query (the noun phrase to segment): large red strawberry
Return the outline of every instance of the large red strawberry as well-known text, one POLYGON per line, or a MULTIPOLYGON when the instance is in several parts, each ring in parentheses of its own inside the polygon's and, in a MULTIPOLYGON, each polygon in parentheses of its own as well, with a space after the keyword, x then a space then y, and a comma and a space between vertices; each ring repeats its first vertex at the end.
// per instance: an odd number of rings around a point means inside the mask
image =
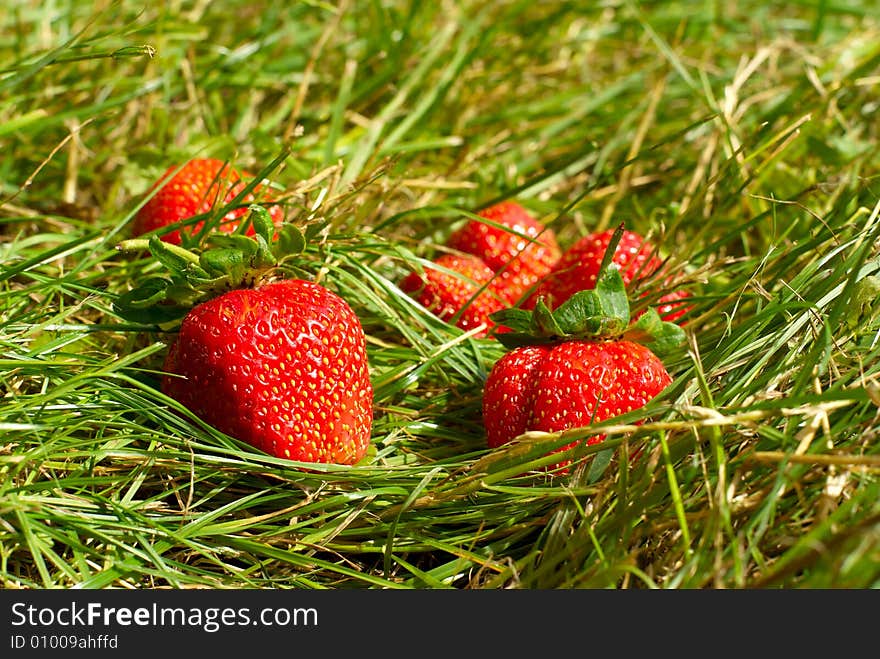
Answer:
MULTIPOLYGON (((615 229, 585 235, 562 254, 550 272, 539 284, 522 306, 530 310, 541 297, 550 309, 559 306, 579 290, 589 289, 595 287, 602 261, 615 229)), ((634 281, 651 276, 661 267, 662 261, 652 244, 636 232, 624 230, 611 260, 619 269, 626 286, 630 286, 634 281)), ((672 322, 683 316, 690 306, 683 302, 690 294, 684 291, 676 291, 659 297, 658 311, 663 319, 672 322)))
POLYGON ((277 273, 281 259, 304 249, 304 237, 291 223, 276 227, 265 208, 252 205, 252 221, 258 239, 221 235, 214 238, 219 245, 196 252, 152 238, 126 240, 119 249, 142 254, 146 248, 171 270, 171 277, 149 277, 116 300, 113 307, 121 317, 170 329, 179 323, 179 331, 166 357, 161 388, 204 421, 227 434, 275 456, 304 462, 353 464, 365 456, 371 437, 373 391, 369 374, 365 335, 358 317, 346 301, 324 286, 302 279, 265 280, 266 273, 277 273))
MULTIPOLYGON (((247 187, 253 176, 248 171, 241 171, 218 159, 206 158, 194 158, 182 165, 173 165, 151 186, 147 194, 151 196, 136 214, 133 225, 133 235, 138 236, 210 211, 216 207, 228 204, 247 187)), ((247 205, 256 201, 266 201, 266 186, 258 185, 241 199, 241 205, 228 211, 218 226, 221 231, 230 232, 234 231, 247 211, 247 205)), ((161 235, 162 240, 175 244, 181 244, 180 229, 175 229, 161 235)), ((267 207, 276 225, 284 218, 281 206, 275 204, 267 207)), ((189 226, 184 230, 193 234, 202 227, 203 222, 198 222, 193 226, 189 226)), ((247 232, 253 236, 252 228, 247 232)))
POLYGON ((302 280, 284 280, 251 289, 237 289, 197 305, 182 321, 179 334, 168 354, 161 388, 207 423, 274 456, 307 462, 352 464, 364 457, 370 441, 372 420, 372 391, 365 348, 365 338, 359 319, 343 299, 318 284, 302 280))
POLYGON ((480 257, 498 275, 501 285, 511 303, 515 303, 530 288, 549 272, 561 253, 554 231, 537 220, 521 205, 513 201, 503 201, 481 210, 478 214, 484 221, 473 219, 453 233, 446 242, 448 247, 480 257))
POLYGON ((424 275, 417 272, 410 273, 400 283, 401 290, 413 296, 417 301, 444 321, 451 322, 466 332, 484 324, 484 329, 477 332, 476 336, 483 336, 494 327, 489 315, 507 306, 503 293, 498 287, 494 272, 478 257, 467 254, 449 254, 438 256, 433 262, 436 267, 425 268, 424 275))
MULTIPOLYGON (((493 315, 493 319, 512 328, 511 332, 497 335, 499 342, 512 349, 495 363, 484 386, 482 409, 488 447, 496 448, 529 431, 557 432, 583 427, 641 408, 661 392, 672 380, 662 361, 648 343, 661 352, 679 344, 683 338, 683 330, 675 324, 662 321, 655 310, 650 309, 633 324, 629 325, 629 307, 624 282, 618 269, 604 265, 594 288, 576 292, 569 300, 552 311, 540 300, 532 313, 522 309, 508 309, 493 315)), ((566 472, 569 460, 561 460, 551 467, 566 472)), ((604 435, 590 437, 588 444, 602 442, 604 435)), ((554 451, 566 450, 577 443, 573 442, 554 451)))
MULTIPOLYGON (((509 352, 496 362, 486 382, 482 406, 488 446, 494 448, 506 443, 527 431, 553 432, 582 427, 641 408, 671 383, 671 378, 661 360, 646 346, 630 340, 571 340, 552 345, 521 346, 509 352)), ((606 437, 600 434, 589 438, 588 445, 600 442, 606 437)), ((559 451, 572 447, 574 442, 559 451)))

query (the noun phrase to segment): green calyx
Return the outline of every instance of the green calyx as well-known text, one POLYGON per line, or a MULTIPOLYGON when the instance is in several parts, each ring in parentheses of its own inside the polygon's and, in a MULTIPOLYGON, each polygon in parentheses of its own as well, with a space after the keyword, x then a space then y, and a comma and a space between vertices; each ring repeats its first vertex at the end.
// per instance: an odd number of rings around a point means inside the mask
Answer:
POLYGON ((625 339, 649 345, 656 354, 667 353, 683 343, 685 336, 684 330, 677 324, 663 321, 655 309, 647 309, 634 323, 630 324, 630 306, 624 282, 618 268, 610 263, 623 232, 622 224, 615 233, 606 251, 595 288, 578 291, 553 311, 540 298, 532 311, 515 308, 504 309, 489 315, 493 322, 510 330, 496 333, 495 338, 509 349, 527 345, 549 344, 574 340, 588 340, 592 341, 625 339))
POLYGON ((156 236, 132 239, 121 242, 116 248, 123 252, 142 253, 147 250, 167 270, 167 275, 150 277, 116 299, 114 309, 122 318, 134 322, 159 325, 165 329, 172 327, 195 305, 208 299, 237 288, 253 287, 285 257, 301 253, 305 247, 305 237, 297 227, 288 223, 276 228, 267 210, 258 204, 248 206, 250 215, 241 227, 252 223, 254 230, 253 237, 238 233, 212 235, 208 240, 209 247, 198 253, 161 240, 156 236))

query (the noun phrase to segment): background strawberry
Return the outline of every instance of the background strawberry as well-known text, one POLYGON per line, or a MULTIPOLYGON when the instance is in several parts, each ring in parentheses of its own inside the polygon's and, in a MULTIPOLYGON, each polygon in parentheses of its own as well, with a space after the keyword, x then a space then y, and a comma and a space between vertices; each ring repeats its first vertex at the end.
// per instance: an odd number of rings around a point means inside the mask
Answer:
POLYGON ((370 440, 372 421, 372 393, 365 348, 365 337, 358 318, 344 300, 320 285, 302 280, 284 280, 255 288, 235 290, 197 305, 183 320, 179 334, 166 359, 162 390, 214 427, 275 456, 306 462, 353 464, 365 456, 370 440))
MULTIPOLYGON (((532 309, 539 298, 543 298, 548 307, 554 308, 565 302, 577 291, 595 287, 602 262, 615 230, 611 229, 584 236, 563 253, 550 272, 539 284, 523 305, 527 309, 532 309)), ((630 286, 632 282, 652 275, 661 267, 662 261, 653 245, 637 232, 624 230, 611 260, 619 269, 625 285, 630 286)), ((682 301, 690 295, 685 291, 675 291, 660 297, 655 303, 663 319, 672 322, 681 317, 689 307, 682 301)))
POLYGON ((448 238, 447 245, 451 248, 480 257, 490 269, 497 273, 501 286, 511 303, 517 302, 523 294, 549 272, 561 253, 554 231, 540 223, 521 205, 513 201, 504 201, 479 211, 478 215, 489 222, 470 220, 448 238))
MULTIPOLYGON (((136 214, 133 225, 133 235, 138 236, 197 215, 208 213, 214 208, 229 203, 246 188, 253 175, 246 171, 239 171, 221 160, 208 158, 196 158, 187 162, 172 176, 180 165, 173 165, 152 185, 147 194, 153 194, 136 214)), ((247 211, 247 204, 265 200, 266 187, 259 184, 241 199, 241 207, 228 211, 219 225, 220 231, 233 232, 247 211)), ((181 239, 179 228, 161 235, 162 240, 180 245, 181 239)), ((267 207, 276 225, 283 220, 283 210, 278 204, 267 207)), ((198 231, 204 223, 200 222, 184 230, 190 233, 198 231)), ((253 230, 249 227, 248 234, 253 236, 253 230)))
POLYGON ((495 325, 489 318, 490 314, 507 306, 504 293, 499 287, 495 274, 480 258, 469 254, 444 254, 434 259, 434 264, 450 271, 446 272, 436 268, 426 268, 424 274, 414 272, 405 277, 400 284, 401 290, 412 295, 417 301, 444 321, 453 322, 466 332, 484 323, 487 327, 476 335, 485 336, 495 325))

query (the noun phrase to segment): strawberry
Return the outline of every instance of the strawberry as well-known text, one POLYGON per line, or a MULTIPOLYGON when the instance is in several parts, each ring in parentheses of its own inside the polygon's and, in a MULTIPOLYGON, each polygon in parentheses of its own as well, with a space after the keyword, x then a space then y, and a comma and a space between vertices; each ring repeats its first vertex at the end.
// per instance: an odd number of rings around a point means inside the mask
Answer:
POLYGON ((423 274, 412 272, 402 280, 400 287, 404 292, 412 295, 417 301, 444 321, 453 322, 461 329, 468 331, 481 325, 486 325, 484 329, 477 332, 476 336, 483 336, 495 326, 489 319, 490 314, 507 306, 506 301, 496 282, 495 273, 478 257, 467 254, 443 254, 432 262, 450 273, 437 268, 427 268, 423 274))
POLYGON ((236 289, 195 306, 183 319, 178 336, 165 361, 162 389, 212 426, 271 455, 306 462, 352 464, 363 458, 369 445, 372 420, 372 392, 365 349, 365 337, 358 318, 344 300, 327 289, 309 281, 294 279, 269 283, 253 289, 236 289))
POLYGON ((250 205, 256 238, 219 234, 211 238, 214 245, 197 253, 153 237, 127 240, 118 246, 121 251, 142 254, 147 249, 172 272, 170 278, 150 277, 117 298, 113 307, 126 320, 157 325, 164 330, 180 328, 165 358, 161 389, 211 426, 274 456, 312 463, 354 464, 365 456, 371 437, 373 392, 369 375, 365 335, 358 317, 346 301, 322 285, 303 279, 267 279, 281 271, 281 261, 304 249, 306 239, 292 223, 276 227, 265 207, 250 205))
MULTIPOLYGON (((539 298, 543 298, 546 305, 553 308, 565 302, 577 291, 592 288, 596 285, 601 263, 615 230, 611 229, 584 236, 564 252, 551 271, 539 284, 523 305, 527 309, 532 309, 539 298)), ((652 244, 636 232, 625 230, 611 260, 619 269, 626 286, 631 286, 634 282, 652 275, 661 267, 662 261, 652 244)), ((659 298, 660 306, 658 310, 663 319, 672 322, 680 318, 690 308, 680 301, 689 296, 686 291, 676 291, 659 298)))
MULTIPOLYGON (((629 321, 629 305, 621 271, 610 265, 611 251, 619 238, 619 231, 608 253, 600 262, 600 273, 592 288, 577 292, 553 311, 540 299, 532 312, 514 308, 493 314, 492 321, 511 327, 511 331, 496 336, 510 350, 495 363, 485 383, 482 406, 487 445, 496 448, 529 431, 557 432, 582 427, 642 408, 673 381, 658 354, 681 344, 685 334, 678 325, 662 321, 655 309, 649 309, 632 326, 629 321)), ((566 472, 570 461, 563 459, 549 467, 559 473, 566 472)), ((604 441, 605 434, 589 438, 587 445, 604 441)), ((576 446, 576 440, 552 452, 562 451, 576 446)))
MULTIPOLYGON (((643 344, 627 340, 609 340, 605 341, 571 340, 552 345, 538 345, 518 347, 502 356, 494 365, 485 385, 482 404, 488 447, 495 448, 528 431, 554 432, 585 426, 641 408, 671 383, 671 378, 659 357, 643 344)), ((602 434, 591 437, 586 444, 595 444, 605 439, 602 434)), ((557 450, 563 450, 576 446, 576 441, 557 450)))
MULTIPOLYGON (((133 235, 138 236, 199 215, 209 213, 213 208, 231 203, 247 186, 253 175, 246 171, 240 171, 217 159, 197 158, 188 161, 175 173, 179 166, 171 166, 150 188, 147 194, 149 198, 136 214, 133 225, 133 235)), ((220 231, 233 232, 247 211, 247 205, 258 200, 265 191, 264 186, 258 185, 241 199, 241 206, 228 211, 219 225, 220 231)), ((180 229, 175 229, 162 235, 162 240, 175 244, 181 244, 180 229)), ((284 217, 280 205, 270 205, 269 210, 275 223, 279 224, 284 217)), ((203 222, 187 228, 186 232, 195 233, 203 226, 203 222)), ((249 227, 248 234, 253 236, 253 230, 249 227)))
POLYGON ((496 273, 510 303, 516 303, 522 295, 548 273, 561 254, 554 231, 537 220, 521 205, 512 201, 503 201, 479 211, 478 215, 486 221, 471 220, 452 234, 447 241, 447 246, 479 257, 496 273))

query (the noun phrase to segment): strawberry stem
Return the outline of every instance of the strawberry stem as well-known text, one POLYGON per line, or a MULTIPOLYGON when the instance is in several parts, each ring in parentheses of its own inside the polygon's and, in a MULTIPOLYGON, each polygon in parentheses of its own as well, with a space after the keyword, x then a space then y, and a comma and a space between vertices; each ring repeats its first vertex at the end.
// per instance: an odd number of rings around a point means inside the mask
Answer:
MULTIPOLYGON (((116 249, 125 253, 137 253, 147 251, 154 252, 154 243, 155 237, 148 238, 138 238, 125 240, 116 245, 116 249)), ((176 245, 159 241, 170 255, 176 256, 183 260, 198 264, 199 257, 191 251, 176 245)))

